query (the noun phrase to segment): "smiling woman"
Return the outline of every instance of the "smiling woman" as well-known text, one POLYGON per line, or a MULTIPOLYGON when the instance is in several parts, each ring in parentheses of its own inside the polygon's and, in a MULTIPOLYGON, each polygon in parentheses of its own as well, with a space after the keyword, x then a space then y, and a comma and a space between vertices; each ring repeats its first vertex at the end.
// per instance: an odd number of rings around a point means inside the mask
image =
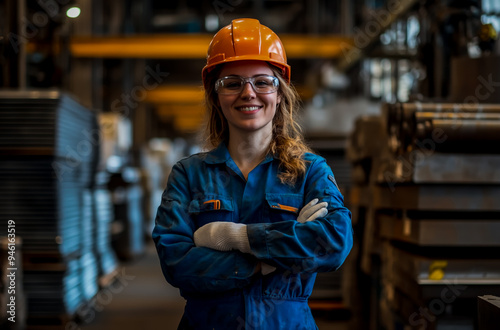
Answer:
POLYGON ((332 172, 323 158, 312 153, 304 142, 298 125, 294 120, 298 97, 290 82, 290 71, 282 43, 275 33, 255 19, 237 19, 215 35, 208 49, 207 64, 202 71, 208 120, 205 133, 207 152, 196 154, 178 162, 173 168, 157 214, 153 236, 163 272, 168 282, 178 288, 187 303, 178 329, 317 329, 308 304, 317 272, 333 271, 341 267, 352 246, 351 213, 344 206, 332 172))
POLYGON ((278 80, 274 77, 271 69, 266 62, 256 61, 240 61, 229 63, 225 65, 219 75, 218 84, 215 89, 218 94, 219 106, 228 124, 231 138, 229 142, 235 142, 238 144, 247 139, 247 135, 252 134, 253 138, 265 141, 265 145, 269 145, 269 140, 272 136, 272 120, 275 114, 277 106, 281 99, 277 92, 278 88, 271 83, 272 88, 263 88, 262 81, 265 81, 263 77, 268 77, 268 81, 272 81, 272 78, 276 79, 276 85, 278 80), (261 88, 255 88, 252 80, 256 80, 261 88), (233 80, 229 83, 222 85, 223 80, 233 80))

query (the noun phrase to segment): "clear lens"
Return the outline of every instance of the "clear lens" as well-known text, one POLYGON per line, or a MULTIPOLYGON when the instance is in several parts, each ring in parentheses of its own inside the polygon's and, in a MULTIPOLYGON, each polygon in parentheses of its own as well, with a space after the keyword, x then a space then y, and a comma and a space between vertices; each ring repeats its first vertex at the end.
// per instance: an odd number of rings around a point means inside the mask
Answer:
POLYGON ((243 90, 246 83, 249 82, 252 86, 255 92, 258 93, 263 94, 276 92, 278 89, 279 81, 276 77, 272 76, 263 75, 259 76, 246 78, 238 76, 228 76, 221 78, 216 81, 215 91, 219 94, 239 94, 243 90))

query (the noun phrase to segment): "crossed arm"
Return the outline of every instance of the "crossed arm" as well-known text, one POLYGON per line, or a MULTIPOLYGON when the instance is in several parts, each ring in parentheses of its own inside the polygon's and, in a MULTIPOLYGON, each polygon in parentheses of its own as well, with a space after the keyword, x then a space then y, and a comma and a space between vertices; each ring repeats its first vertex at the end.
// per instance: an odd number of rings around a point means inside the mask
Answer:
POLYGON ((325 187, 324 179, 330 172, 318 171, 317 175, 310 177, 312 188, 303 196, 311 200, 300 212, 297 221, 292 222, 288 221, 265 224, 251 224, 247 225, 225 222, 226 230, 238 233, 234 235, 223 235, 215 222, 199 228, 196 227, 187 211, 187 201, 185 196, 189 196, 189 185, 184 168, 180 165, 173 168, 168 187, 164 194, 157 215, 155 228, 153 234, 163 272, 168 282, 186 292, 221 292, 246 286, 256 273, 265 273, 263 262, 279 267, 288 268, 298 264, 303 265, 304 271, 328 271, 336 268, 343 262, 352 245, 352 235, 349 212, 343 205, 341 196, 333 185, 325 187), (229 237, 229 247, 222 248, 214 237, 229 237), (316 196, 329 205, 315 201, 316 196), (231 237, 243 237, 243 239, 231 239, 231 237), (321 182, 321 186, 316 185, 321 182))
MULTIPOLYGON (((247 233, 247 228, 246 224, 216 221, 206 224, 195 231, 194 236, 194 242, 196 246, 208 247, 215 250, 222 251, 238 250, 244 253, 252 253, 247 233)), ((300 212, 297 221, 301 223, 312 221, 320 217, 326 216, 328 212, 327 208, 328 204, 327 202, 318 203, 319 199, 315 198, 303 207, 300 212)))

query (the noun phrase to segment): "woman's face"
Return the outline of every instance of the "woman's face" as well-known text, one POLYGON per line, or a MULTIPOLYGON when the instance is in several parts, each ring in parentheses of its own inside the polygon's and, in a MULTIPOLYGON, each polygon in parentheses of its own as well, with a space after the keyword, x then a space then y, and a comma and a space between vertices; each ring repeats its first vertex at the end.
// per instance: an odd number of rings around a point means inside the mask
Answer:
MULTIPOLYGON (((236 130, 242 132, 254 132, 258 131, 271 134, 272 132, 272 123, 276 110, 277 105, 281 101, 278 92, 263 94, 256 93, 251 84, 247 82, 240 94, 224 95, 218 94, 218 98, 220 106, 229 126, 230 132, 236 130)), ((240 76, 246 78, 261 75, 266 75, 275 76, 266 62, 258 61, 236 61, 224 65, 220 73, 219 78, 227 76, 240 76)))

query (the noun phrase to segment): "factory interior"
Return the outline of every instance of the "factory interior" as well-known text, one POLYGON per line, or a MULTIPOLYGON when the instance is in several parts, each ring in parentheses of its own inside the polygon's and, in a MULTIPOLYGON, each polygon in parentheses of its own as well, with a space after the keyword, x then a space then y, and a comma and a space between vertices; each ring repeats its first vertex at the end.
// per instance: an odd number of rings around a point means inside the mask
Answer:
POLYGON ((338 271, 319 273, 308 303, 318 328, 349 330, 478 330, 500 329, 500 40, 500 0, 91 0, 1 0, 0 7, 0 209, 1 228, 0 329, 128 330, 177 329, 186 304, 178 289, 165 281, 151 233, 172 166, 179 160, 204 150, 200 133, 206 121, 201 70, 205 66, 208 46, 215 33, 238 18, 256 18, 281 38, 291 70, 291 81, 301 98, 298 120, 308 146, 330 165, 347 208, 351 211, 354 242, 351 252, 338 271))

